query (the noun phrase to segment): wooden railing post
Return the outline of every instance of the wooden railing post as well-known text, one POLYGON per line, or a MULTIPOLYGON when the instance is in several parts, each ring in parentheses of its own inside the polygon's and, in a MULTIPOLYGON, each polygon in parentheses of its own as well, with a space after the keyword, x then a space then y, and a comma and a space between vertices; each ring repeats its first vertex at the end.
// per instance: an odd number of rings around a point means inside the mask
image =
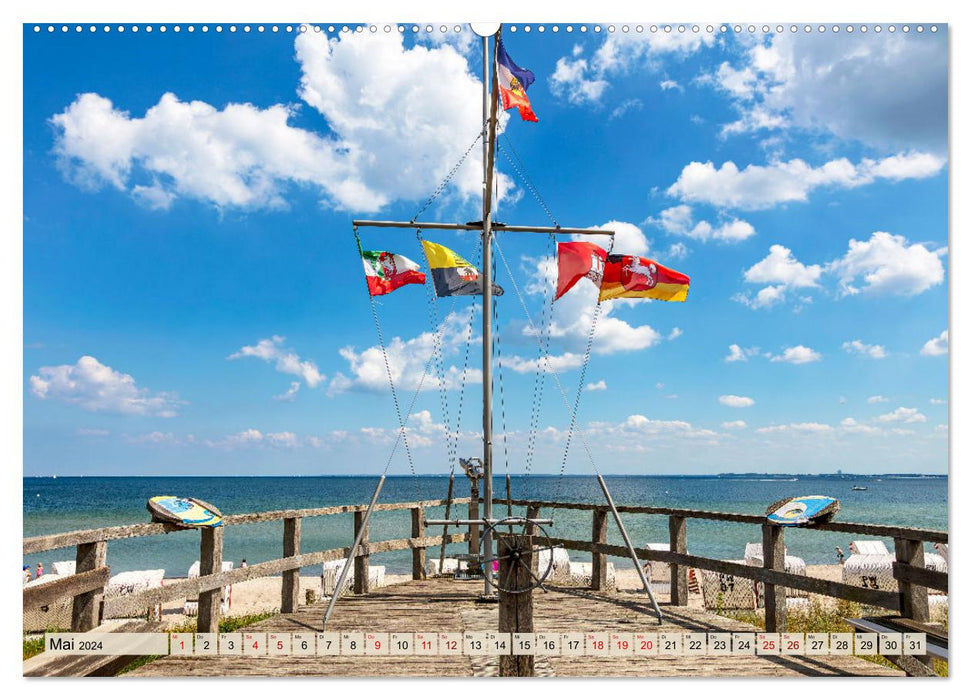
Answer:
MULTIPOLYGON (((529 520, 534 520, 539 517, 540 507, 535 505, 528 505, 526 512, 526 518, 529 520)), ((526 535, 534 536, 537 534, 535 525, 529 524, 526 530, 526 535)))
MULTIPOLYGON (((353 564, 354 568, 354 585, 353 589, 355 594, 364 594, 369 592, 369 555, 365 554, 360 554, 354 558, 353 564)), ((364 519, 365 511, 355 511, 354 516, 354 537, 356 538, 360 530, 364 527, 364 533, 360 543, 363 548, 368 544, 369 536, 369 526, 365 526, 364 519)))
MULTIPOLYGON (((928 589, 924 586, 904 581, 898 579, 899 601, 899 609, 902 616, 920 622, 925 622, 929 621, 928 589)), ((925 566, 925 560, 922 541, 900 538, 894 538, 896 561, 922 570, 925 566)))
MULTIPOLYGON (((600 591, 607 589, 607 554, 599 552, 594 552, 592 558, 591 589, 600 591)), ((607 521, 608 510, 604 508, 593 509, 592 530, 592 535, 591 539, 594 544, 607 544, 607 521)))
MULTIPOLYGON (((104 594, 104 587, 99 591, 81 593, 73 598, 71 632, 87 632, 98 626, 101 620, 101 606, 104 594)), ((78 544, 76 551, 76 562, 75 573, 78 574, 106 566, 107 541, 100 541, 92 543, 78 544)))
MULTIPOLYGON (((282 577, 281 612, 288 613, 296 612, 299 606, 300 586, 299 568, 284 570, 282 577)), ((285 518, 284 523, 283 557, 297 556, 300 552, 301 542, 301 518, 285 518)))
MULTIPOLYGON (((496 540, 499 563, 498 578, 509 586, 510 590, 525 590, 518 593, 500 591, 498 597, 498 632, 519 633, 534 633, 533 590, 526 590, 534 583, 529 571, 535 572, 537 563, 534 559, 533 546, 533 538, 528 535, 501 535, 497 533, 496 540), (517 567, 515 565, 510 553, 518 549, 522 553, 517 567)), ((531 677, 535 675, 535 657, 531 655, 516 655, 511 653, 499 656, 499 676, 504 677, 531 677)))
MULTIPOLYGON (((767 632, 786 632, 786 587, 765 582, 764 586, 765 610, 765 628, 767 632)), ((778 526, 767 524, 763 524, 762 529, 763 568, 785 572, 785 558, 784 529, 778 526)))
MULTIPOLYGON (((412 547, 412 576, 413 580, 423 580, 426 576, 426 547, 412 547)), ((411 534, 412 538, 424 538, 426 535, 425 520, 425 507, 411 508, 411 534)))
MULTIPOLYGON (((673 606, 688 606, 688 567, 678 564, 670 564, 670 601, 673 606)), ((679 516, 669 516, 669 547, 671 552, 682 554, 687 554, 686 532, 686 518, 679 516)))
MULTIPOLYGON (((200 577, 221 573, 224 535, 224 527, 205 527, 201 529, 200 562, 200 577)), ((198 599, 198 608, 197 631, 201 633, 218 633, 221 613, 221 604, 224 587, 220 586, 206 591, 200 591, 198 599)))

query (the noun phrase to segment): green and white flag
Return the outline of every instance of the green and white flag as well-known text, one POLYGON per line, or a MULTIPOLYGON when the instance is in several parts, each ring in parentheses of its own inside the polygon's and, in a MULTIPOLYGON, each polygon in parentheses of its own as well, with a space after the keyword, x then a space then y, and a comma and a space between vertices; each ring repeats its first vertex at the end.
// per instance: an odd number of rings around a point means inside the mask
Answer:
POLYGON ((419 265, 404 256, 386 251, 377 251, 361 250, 363 265, 369 292, 371 296, 385 295, 406 284, 424 284, 426 280, 425 274, 419 270, 419 265))

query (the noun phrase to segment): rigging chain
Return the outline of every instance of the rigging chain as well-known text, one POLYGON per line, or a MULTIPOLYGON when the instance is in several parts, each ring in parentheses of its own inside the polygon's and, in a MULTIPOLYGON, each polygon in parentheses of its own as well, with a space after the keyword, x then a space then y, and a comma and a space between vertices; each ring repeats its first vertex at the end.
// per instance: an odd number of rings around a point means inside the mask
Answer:
POLYGON ((410 223, 414 223, 417 219, 444 191, 448 184, 454 177, 485 132, 487 122, 483 122, 483 127, 457 163, 452 167, 443 180, 428 199, 422 205, 412 218, 410 223))
MULTIPOLYGON (((534 323, 527 307, 522 293, 517 284, 501 248, 497 243, 497 250, 516 293, 522 309, 530 325, 536 328, 534 323)), ((550 361, 548 353, 542 357, 546 362, 547 369, 553 377, 558 389, 562 401, 567 410, 571 410, 571 406, 564 388, 557 372, 550 361)), ((581 441, 589 462, 597 474, 601 474, 589 445, 581 429, 577 428, 574 423, 574 431, 581 441)), ((612 252, 615 239, 612 235, 608 253, 612 252)), ((561 467, 560 482, 562 480, 565 461, 561 467)), ((598 300, 597 311, 601 305, 598 300)), ((590 360, 586 357, 585 364, 590 360)), ((592 327, 596 324, 592 320, 592 327)), ((593 331, 589 337, 593 338, 593 331)), ((556 491, 559 492, 559 483, 556 491)), ((582 392, 582 383, 580 388, 582 392)))
MULTIPOLYGON (((446 432, 446 442, 447 460, 450 466, 450 476, 454 474, 457 463, 458 443, 460 432, 462 411, 469 364, 469 355, 475 307, 474 302, 470 307, 468 330, 466 337, 463 367, 459 389, 459 399, 455 431, 453 432, 449 423, 449 417, 447 394, 447 388, 445 384, 444 355, 442 351, 442 339, 444 335, 444 320, 439 330, 439 339, 436 344, 438 358, 437 365, 439 376, 440 400, 446 432)), ((437 316, 434 291, 432 287, 428 287, 428 293, 429 317, 433 327, 437 326, 437 316)), ((456 305, 457 297, 453 297, 451 307, 446 320, 451 316, 452 311, 456 305)), ((477 264, 481 254, 481 250, 479 245, 475 257, 477 264)), ((419 229, 416 235, 420 245, 423 240, 419 229)))
MULTIPOLYGON (((415 470, 414 461, 408 441, 406 427, 406 422, 403 418, 396 388, 394 382, 389 358, 383 336, 375 301, 368 288, 368 295, 373 319, 376 329, 383 358, 400 429, 399 434, 404 445, 410 470, 414 480, 418 502, 422 501, 420 483, 415 470)), ((363 255, 363 251, 357 226, 353 226, 353 231, 359 252, 363 255)), ((382 475, 386 475, 391 463, 390 457, 382 475)), ((367 284, 365 276, 365 285, 367 284)))
POLYGON ((529 177, 525 167, 507 134, 503 133, 501 139, 497 138, 496 143, 499 151, 519 176, 529 191, 553 223, 556 228, 559 228, 559 224, 548 206, 529 177), (503 143, 507 144, 513 156, 512 158, 503 146, 503 143))

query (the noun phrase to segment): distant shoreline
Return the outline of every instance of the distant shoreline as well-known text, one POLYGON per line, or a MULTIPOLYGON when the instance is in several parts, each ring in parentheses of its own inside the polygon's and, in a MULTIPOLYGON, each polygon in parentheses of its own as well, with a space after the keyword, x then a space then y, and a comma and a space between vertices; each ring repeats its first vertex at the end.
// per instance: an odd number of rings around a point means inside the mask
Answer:
MULTIPOLYGON (((723 473, 699 474, 602 474, 606 478, 653 478, 676 479, 743 479, 761 478, 775 480, 782 480, 799 477, 853 479, 947 479, 949 473, 834 473, 827 473, 723 473)), ((189 475, 155 474, 130 475, 126 474, 85 474, 63 475, 39 474, 23 475, 23 479, 41 479, 62 478, 66 479, 89 478, 154 479, 163 478, 193 479, 208 478, 234 479, 239 478, 351 478, 372 479, 379 474, 348 473, 348 474, 196 474, 189 475)), ((593 478, 594 474, 560 474, 556 472, 534 472, 530 474, 510 473, 511 478, 549 477, 562 478, 593 478)), ((438 473, 418 473, 418 478, 449 477, 448 471, 438 473)), ((388 474, 387 479, 414 479, 412 474, 388 474)), ((504 472, 493 474, 496 478, 506 476, 504 472)))

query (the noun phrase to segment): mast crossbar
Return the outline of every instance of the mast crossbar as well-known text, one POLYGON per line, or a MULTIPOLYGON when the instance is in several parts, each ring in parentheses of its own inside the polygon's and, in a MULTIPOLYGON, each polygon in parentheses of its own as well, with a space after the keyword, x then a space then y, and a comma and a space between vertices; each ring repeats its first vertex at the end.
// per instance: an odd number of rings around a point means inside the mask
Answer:
MULTIPOLYGON (((405 228, 429 230, 467 230, 482 231, 482 222, 472 222, 463 224, 436 222, 418 222, 367 220, 353 220, 352 224, 356 227, 397 228, 405 228)), ((494 222, 490 225, 493 231, 524 233, 599 235, 616 235, 614 230, 567 227, 553 227, 510 225, 494 222)))

